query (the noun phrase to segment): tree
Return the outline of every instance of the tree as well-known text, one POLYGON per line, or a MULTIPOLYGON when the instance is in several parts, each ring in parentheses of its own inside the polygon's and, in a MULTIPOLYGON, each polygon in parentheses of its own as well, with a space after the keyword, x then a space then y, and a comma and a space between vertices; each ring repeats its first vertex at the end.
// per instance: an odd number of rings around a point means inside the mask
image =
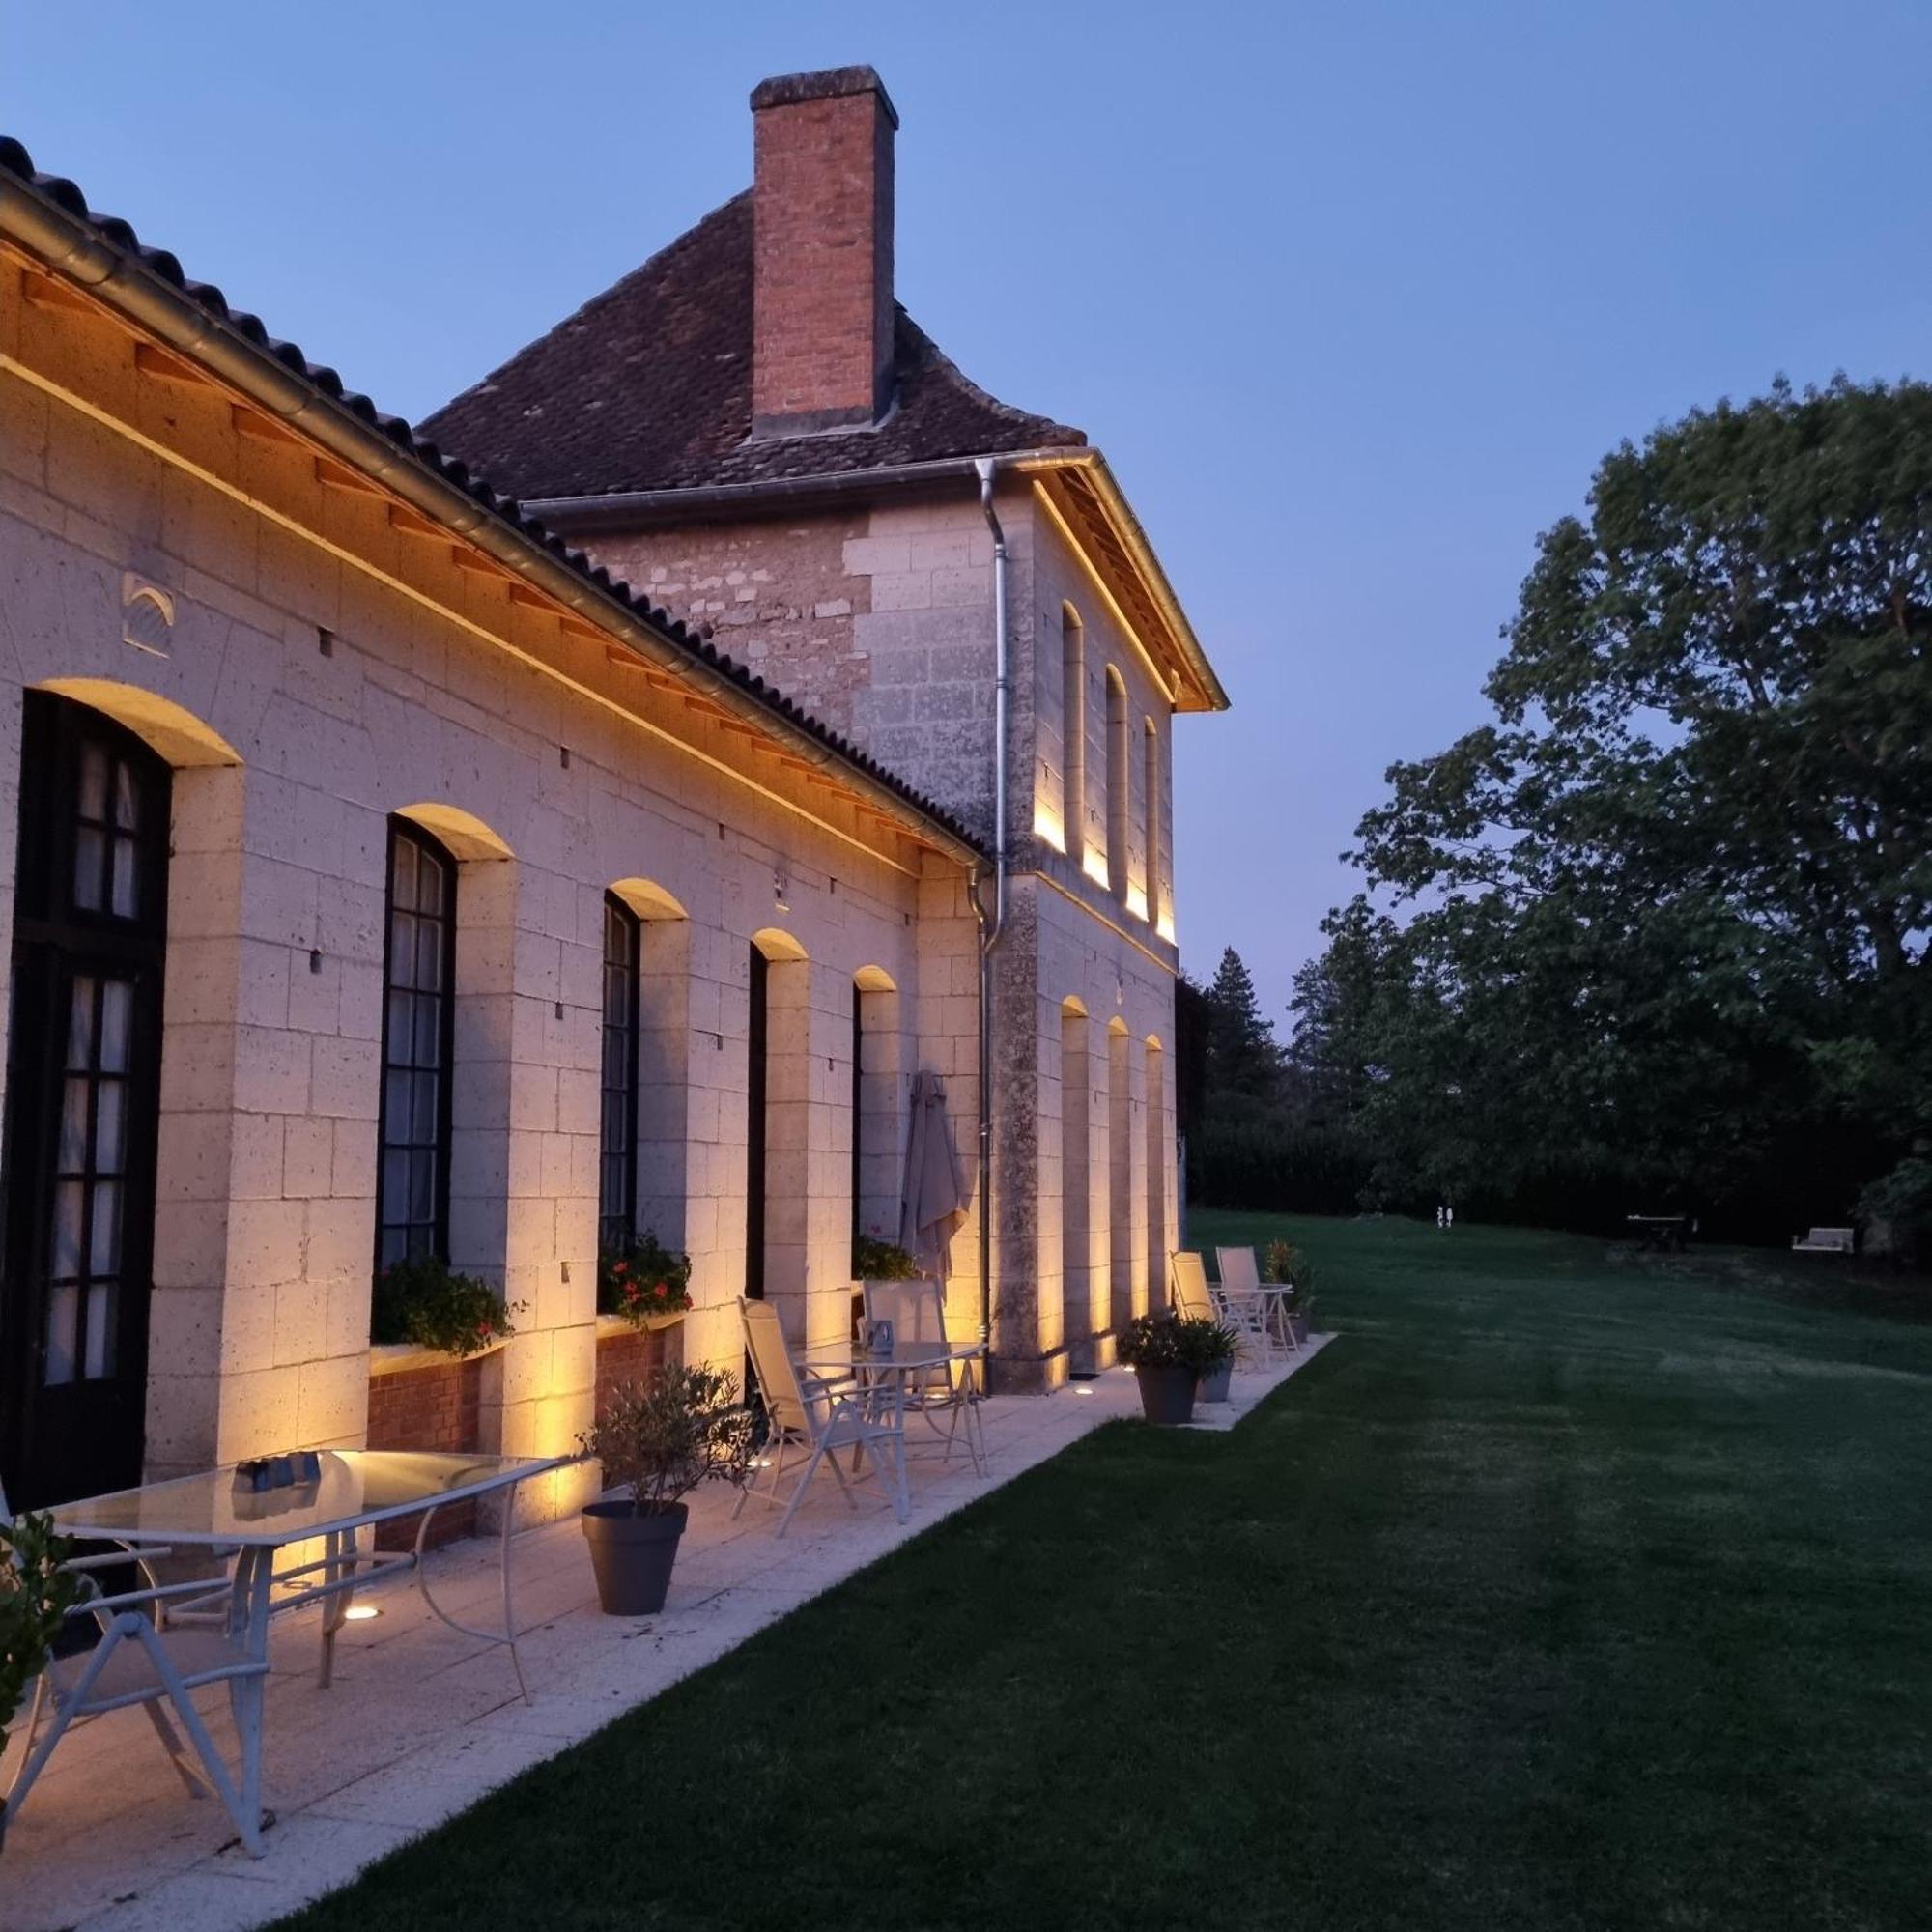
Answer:
POLYGON ((1357 859, 1378 897, 1408 915, 1401 927, 1365 899, 1330 918, 1326 982, 1312 981, 1296 1044, 1355 1084, 1359 1111, 1388 1128, 1406 1175, 1485 1172, 1518 1183, 1537 1164, 1692 1190, 1746 1190, 1780 1159, 1810 1166, 1815 1195, 1840 1183, 1833 1159, 1911 1197, 1898 1173, 1932 1151, 1932 1013, 1924 957, 1932 918, 1932 386, 1833 384, 1699 412, 1606 457, 1593 480, 1586 518, 1563 518, 1543 538, 1487 692, 1497 716, 1436 756, 1391 768, 1389 800, 1363 818, 1357 859))
POLYGON ((1250 974, 1235 948, 1225 948, 1213 980, 1208 989, 1207 1083, 1208 1094, 1219 1096, 1241 1095, 1265 1100, 1277 1091, 1281 1069, 1281 1051, 1274 1038, 1272 1023, 1264 1018, 1250 974))

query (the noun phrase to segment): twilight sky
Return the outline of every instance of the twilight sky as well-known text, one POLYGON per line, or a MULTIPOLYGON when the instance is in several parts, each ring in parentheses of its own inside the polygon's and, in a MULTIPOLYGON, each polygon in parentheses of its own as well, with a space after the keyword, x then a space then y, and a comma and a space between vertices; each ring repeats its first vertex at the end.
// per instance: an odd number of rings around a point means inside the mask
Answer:
POLYGON ((1177 724, 1177 906, 1185 962, 1201 978, 1236 944, 1277 1022, 1323 911, 1354 889, 1338 856, 1392 759, 1435 750, 1484 716, 1479 691, 1540 528, 1577 504, 1601 453, 1700 402, 1761 390, 1779 370, 1802 382, 1932 371, 1932 243, 1925 160, 1932 111, 1932 7, 1923 0, 1623 0, 1623 4, 1223 4, 672 5, 579 0, 269 6, 209 0, 0 0, 0 123, 36 156, 394 412, 423 415, 751 181, 750 88, 766 74, 869 60, 899 107, 897 287, 904 304, 970 376, 1010 403, 1081 425, 1110 456, 1236 701, 1233 713, 1177 724))

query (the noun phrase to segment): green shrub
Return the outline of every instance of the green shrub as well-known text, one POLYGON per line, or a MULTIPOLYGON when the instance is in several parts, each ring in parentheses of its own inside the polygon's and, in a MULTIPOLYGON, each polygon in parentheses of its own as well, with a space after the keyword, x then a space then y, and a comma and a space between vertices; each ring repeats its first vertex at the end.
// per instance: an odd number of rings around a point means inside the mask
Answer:
POLYGON ((687 1310, 693 1305, 688 1288, 692 1266, 689 1255, 664 1247, 649 1229, 625 1247, 600 1253, 598 1276, 598 1310, 603 1313, 618 1315, 637 1327, 653 1318, 687 1310))
POLYGON ((852 1278, 858 1281, 892 1281, 917 1278, 921 1272, 918 1261, 907 1249, 875 1235, 854 1236, 851 1259, 852 1278))
POLYGON ((1155 1369, 1197 1366, 1190 1351, 1199 1345, 1190 1340, 1185 1331, 1197 1323, 1184 1321, 1171 1310, 1157 1310, 1132 1320, 1118 1337, 1117 1351, 1119 1362, 1127 1367, 1155 1369))
POLYGON ((22 1515, 10 1525, 0 1525, 0 1756, 5 1754, 10 1725, 29 1685, 47 1664, 51 1645, 86 1587, 82 1577, 62 1568, 73 1553, 70 1541, 54 1533, 49 1516, 22 1515))
POLYGON ((668 1364, 645 1379, 614 1390, 602 1418, 579 1440, 585 1453, 599 1460, 605 1489, 629 1489, 637 1515, 663 1514, 708 1477, 742 1485, 748 1472, 752 1448, 752 1414, 740 1404, 737 1382, 728 1372, 668 1364))
POLYGON ((457 1271, 438 1257, 417 1257, 398 1262, 380 1271, 375 1279, 372 1314, 372 1341, 378 1344, 412 1344, 464 1358, 513 1333, 512 1310, 497 1290, 481 1278, 457 1271))

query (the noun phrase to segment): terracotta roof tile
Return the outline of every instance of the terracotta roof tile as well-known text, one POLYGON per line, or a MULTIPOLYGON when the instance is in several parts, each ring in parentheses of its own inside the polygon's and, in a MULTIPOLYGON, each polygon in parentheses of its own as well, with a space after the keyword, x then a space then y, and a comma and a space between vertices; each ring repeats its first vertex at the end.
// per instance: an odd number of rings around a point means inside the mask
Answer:
POLYGON ((1084 432, 1001 403, 969 382, 902 310, 896 311, 895 407, 877 428, 751 440, 753 201, 748 189, 428 418, 420 430, 527 499, 569 497, 837 474, 946 458, 1086 444, 1084 432))

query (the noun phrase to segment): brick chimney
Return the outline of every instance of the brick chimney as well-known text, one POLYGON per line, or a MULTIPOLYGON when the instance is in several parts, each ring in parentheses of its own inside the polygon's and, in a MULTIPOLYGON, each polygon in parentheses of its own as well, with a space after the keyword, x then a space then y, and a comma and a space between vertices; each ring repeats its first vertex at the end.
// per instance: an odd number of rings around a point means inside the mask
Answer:
POLYGON ((755 125, 753 437, 779 437, 876 422, 891 405, 894 356, 893 239, 895 110, 874 69, 857 66, 766 79, 750 96, 755 125))

